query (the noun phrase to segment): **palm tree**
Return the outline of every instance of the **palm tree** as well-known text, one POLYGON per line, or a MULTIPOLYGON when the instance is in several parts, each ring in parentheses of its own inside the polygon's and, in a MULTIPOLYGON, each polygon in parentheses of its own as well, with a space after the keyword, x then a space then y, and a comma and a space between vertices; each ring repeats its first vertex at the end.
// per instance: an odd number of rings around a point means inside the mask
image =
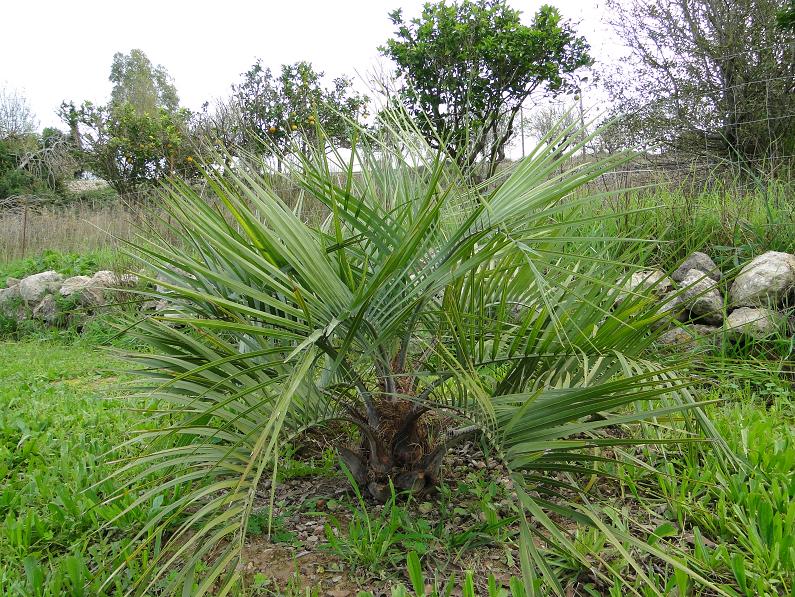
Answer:
POLYGON ((314 427, 340 423, 358 431, 358 441, 336 447, 351 476, 378 501, 394 491, 427 492, 443 482, 443 457, 452 445, 477 435, 505 462, 526 515, 522 522, 522 561, 527 574, 541 573, 551 591, 563 592, 529 536, 536 534, 549 544, 574 549, 549 512, 608 529, 588 508, 576 476, 599 474, 593 449, 642 442, 629 437, 637 422, 687 411, 710 434, 715 434, 686 389, 690 382, 679 369, 646 359, 660 306, 640 292, 615 305, 642 243, 618 253, 612 239, 577 234, 585 225, 597 230, 600 218, 585 209, 596 199, 582 188, 616 164, 616 159, 566 167, 580 148, 570 130, 557 131, 501 179, 470 186, 447 160, 430 154, 413 133, 397 126, 376 137, 361 133, 341 171, 331 167, 342 160, 320 153, 303 158, 288 174, 302 192, 292 207, 273 192, 268 175, 244 166, 222 173, 207 169, 208 200, 185 184, 174 183, 166 191, 172 226, 167 239, 153 231, 141 237, 135 249, 159 289, 148 294, 167 301, 170 309, 138 323, 131 331, 151 349, 129 357, 137 363, 140 394, 156 401, 149 424, 133 441, 142 451, 115 473, 136 497, 120 515, 164 495, 165 503, 135 538, 140 554, 167 530, 168 543, 144 568, 137 590, 143 593, 168 572, 167 593, 194 582, 190 594, 226 594, 237 582, 247 520, 263 475, 276 475, 280 447, 314 427), (300 215, 309 203, 323 208, 318 224, 305 221, 300 215))

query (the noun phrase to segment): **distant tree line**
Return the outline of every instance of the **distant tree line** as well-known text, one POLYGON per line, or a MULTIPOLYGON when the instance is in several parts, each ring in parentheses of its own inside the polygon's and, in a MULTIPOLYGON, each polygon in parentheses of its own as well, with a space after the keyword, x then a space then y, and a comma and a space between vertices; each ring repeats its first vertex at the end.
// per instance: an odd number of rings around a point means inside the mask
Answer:
MULTIPOLYGON (((384 113, 372 115, 370 98, 354 89, 352 79, 343 75, 327 83, 323 73, 304 60, 273 70, 258 59, 232 88, 229 96, 206 104, 196 113, 182 107, 173 81, 163 66, 153 64, 142 50, 114 55, 109 78, 113 86, 108 103, 63 101, 59 113, 67 131, 59 135, 69 145, 76 172, 89 172, 105 180, 118 192, 129 197, 171 175, 189 177, 198 173, 198 164, 241 155, 266 157, 279 163, 312 144, 340 148, 349 144, 353 124, 378 126, 384 113)), ((505 157, 507 146, 516 135, 516 117, 528 97, 574 92, 576 86, 574 72, 592 63, 587 43, 553 6, 542 6, 527 25, 505 0, 442 1, 426 4, 420 16, 406 21, 399 9, 389 15, 397 31, 379 50, 395 63, 395 85, 383 111, 405 111, 433 149, 449 154, 463 169, 489 175, 505 157)))

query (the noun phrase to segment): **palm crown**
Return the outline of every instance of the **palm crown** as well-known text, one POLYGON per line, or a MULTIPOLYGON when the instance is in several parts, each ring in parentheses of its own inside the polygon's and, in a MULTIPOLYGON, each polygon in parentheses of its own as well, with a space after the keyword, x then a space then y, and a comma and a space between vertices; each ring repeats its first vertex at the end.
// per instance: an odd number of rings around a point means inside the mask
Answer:
POLYGON ((132 441, 142 445, 141 455, 117 471, 138 491, 130 509, 167 493, 168 503, 136 537, 145 545, 156 528, 170 527, 171 544, 148 567, 150 582, 172 569, 171 591, 187 580, 199 591, 223 593, 235 585, 248 516, 263 473, 275 474, 280 447, 309 428, 337 421, 358 431, 359 441, 336 447, 354 479, 380 501, 394 491, 430 492, 441 481, 444 452, 455 443, 475 435, 492 447, 511 472, 518 499, 530 517, 523 520, 524 565, 545 572, 550 588, 559 589, 529 539, 530 531, 565 548, 568 541, 547 512, 593 521, 582 505, 569 501, 578 473, 595 474, 593 448, 635 441, 599 430, 689 409, 710 434, 712 430, 686 391, 687 382, 673 369, 643 358, 653 338, 658 306, 639 293, 615 306, 630 258, 605 239, 575 234, 589 218, 581 207, 595 199, 578 190, 616 164, 607 160, 567 167, 579 146, 568 142, 570 131, 562 131, 513 168, 503 181, 471 185, 446 160, 431 155, 402 130, 395 130, 390 144, 362 132, 343 171, 333 171, 324 153, 306 157, 289 173, 303 194, 298 206, 289 207, 255 167, 207 175, 210 200, 178 182, 167 189, 175 242, 149 235, 137 244, 138 256, 158 275, 156 296, 168 300, 169 311, 139 323, 132 331, 152 348, 133 357, 140 365, 138 384, 142 393, 157 400, 153 423, 132 441), (299 217, 309 201, 322 206, 324 215, 316 225, 299 217), (198 581, 193 573, 200 561, 212 562, 198 581))

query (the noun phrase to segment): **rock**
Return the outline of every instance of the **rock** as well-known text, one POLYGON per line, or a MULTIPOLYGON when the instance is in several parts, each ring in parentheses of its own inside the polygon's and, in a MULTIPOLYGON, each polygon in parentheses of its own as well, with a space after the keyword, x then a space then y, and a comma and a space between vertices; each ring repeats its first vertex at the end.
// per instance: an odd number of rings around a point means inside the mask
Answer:
POLYGON ((693 336, 687 333, 687 331, 681 327, 674 327, 660 335, 657 341, 661 344, 666 345, 671 345, 688 344, 693 341, 693 336))
POLYGON ((0 289, 0 305, 4 305, 8 303, 15 302, 19 302, 21 298, 18 285, 14 285, 7 288, 0 289))
POLYGON ((103 290, 93 277, 83 276, 75 276, 64 280, 59 293, 65 297, 78 295, 80 304, 88 307, 104 305, 105 301, 103 290))
POLYGON ((119 277, 113 272, 108 270, 99 270, 91 278, 98 287, 107 288, 113 288, 120 285, 119 277))
POLYGON ((725 326, 727 334, 733 337, 744 335, 759 339, 781 332, 785 328, 787 321, 786 317, 782 314, 767 308, 759 308, 741 307, 732 311, 727 318, 725 326))
POLYGON ((795 288, 795 256, 781 252, 769 251, 755 258, 740 270, 729 291, 731 302, 734 306, 774 306, 782 302, 795 288))
POLYGON ((682 287, 681 296, 693 319, 705 324, 720 325, 723 321, 723 310, 724 301, 715 281, 699 270, 690 270, 681 281, 682 287))
POLYGON ((107 288, 133 287, 137 285, 139 280, 138 276, 131 274, 117 274, 108 270, 98 270, 92 277, 95 284, 100 287, 107 288))
POLYGON ((715 263, 707 254, 698 251, 691 254, 679 267, 671 276, 675 282, 681 282, 690 270, 697 270, 708 275, 709 277, 717 282, 721 280, 721 273, 715 263))
POLYGON ((28 304, 37 303, 46 295, 56 292, 60 289, 63 280, 63 276, 53 271, 47 271, 25 277, 21 280, 17 286, 23 300, 28 304))
POLYGON ((55 325, 58 321, 59 317, 58 309, 56 301, 52 294, 48 294, 33 308, 32 315, 33 318, 42 320, 51 325, 55 325))
POLYGON ((21 280, 13 277, 8 277, 6 281, 7 287, 10 288, 10 287, 18 285, 20 281, 21 280))
POLYGON ((92 286, 94 282, 92 277, 86 276, 80 276, 82 275, 68 278, 64 280, 59 292, 64 297, 77 293, 79 293, 92 286))
POLYGON ((677 291, 672 291, 663 297, 661 306, 658 312, 663 315, 667 316, 662 319, 658 324, 663 324, 667 323, 671 320, 683 321, 686 319, 685 314, 685 302, 677 291))
POLYGON ((698 340, 707 339, 714 339, 721 328, 713 326, 694 324, 673 328, 667 331, 658 338, 658 343, 666 345, 674 345, 691 344, 698 340))
POLYGON ((657 296, 663 296, 673 288, 673 282, 665 273, 657 269, 650 270, 641 270, 633 273, 627 281, 623 290, 616 299, 616 305, 620 304, 624 300, 633 293, 641 293, 649 289, 657 296))
POLYGON ((6 288, 0 289, 0 314, 9 318, 20 320, 25 318, 25 307, 21 298, 18 285, 13 285, 6 288))
POLYGON ((121 286, 131 288, 137 286, 139 282, 138 276, 133 274, 123 274, 119 277, 119 281, 121 286))

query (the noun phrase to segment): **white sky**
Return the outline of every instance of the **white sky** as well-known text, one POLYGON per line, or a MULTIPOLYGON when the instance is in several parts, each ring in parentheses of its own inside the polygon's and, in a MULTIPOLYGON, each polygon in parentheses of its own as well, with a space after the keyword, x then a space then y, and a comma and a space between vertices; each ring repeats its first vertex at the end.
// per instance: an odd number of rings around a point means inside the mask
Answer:
MULTIPOLYGON (((228 95, 232 83, 260 57, 265 65, 276 69, 282 64, 306 59, 330 77, 346 74, 363 76, 385 61, 376 49, 392 35, 393 27, 386 14, 401 6, 406 17, 418 16, 424 0, 298 0, 274 1, 138 0, 28 0, 2 3, 3 25, 0 37, 0 84, 23 93, 28 99, 42 126, 63 126, 55 113, 62 100, 105 102, 109 98, 111 86, 108 79, 113 53, 140 47, 154 64, 162 64, 174 79, 182 104, 196 111, 204 101, 228 95)), ((595 58, 614 55, 616 46, 608 27, 600 22, 603 0, 546 0, 559 8, 564 16, 580 23, 578 31, 590 41, 595 58)), ((526 22, 544 1, 540 0, 511 0, 511 6, 522 11, 526 22)), ((364 82, 356 84, 364 90, 364 82)))

